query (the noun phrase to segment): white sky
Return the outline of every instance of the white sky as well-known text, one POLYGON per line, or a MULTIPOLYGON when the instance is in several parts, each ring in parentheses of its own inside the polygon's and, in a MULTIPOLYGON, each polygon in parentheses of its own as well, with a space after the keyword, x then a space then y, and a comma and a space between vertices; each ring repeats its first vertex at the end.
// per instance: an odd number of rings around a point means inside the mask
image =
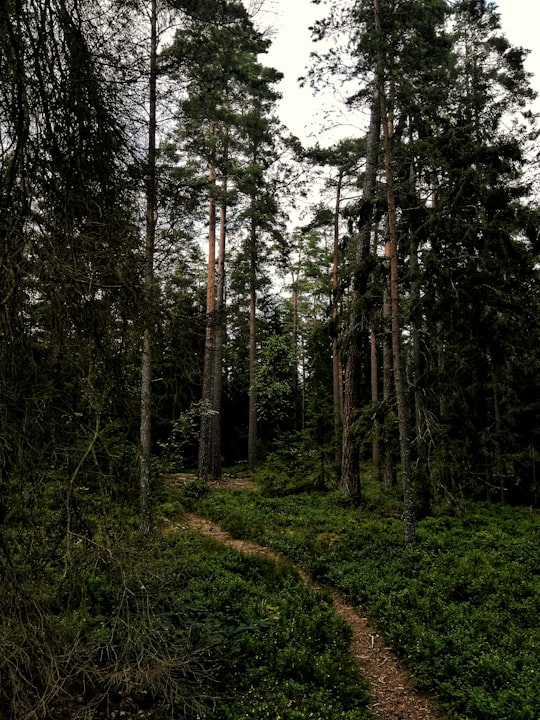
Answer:
MULTIPOLYGON (((310 88, 299 89, 297 78, 305 74, 310 51, 317 50, 317 44, 312 43, 308 27, 319 17, 323 17, 327 9, 325 5, 313 6, 309 0, 266 0, 264 12, 259 19, 262 25, 274 25, 277 31, 270 51, 264 59, 265 64, 275 67, 286 75, 279 88, 283 96, 279 111, 282 121, 293 133, 310 143, 318 140, 323 145, 334 142, 337 135, 342 137, 358 134, 354 127, 355 119, 344 115, 340 105, 330 94, 314 96, 310 88), (323 111, 331 107, 341 114, 337 121, 344 123, 340 128, 334 128, 331 139, 325 143, 323 111)), ((532 78, 532 86, 540 93, 540 0, 495 0, 501 15, 503 31, 511 43, 531 50, 526 68, 536 76, 532 78)), ((540 111, 540 100, 535 106, 540 111)))

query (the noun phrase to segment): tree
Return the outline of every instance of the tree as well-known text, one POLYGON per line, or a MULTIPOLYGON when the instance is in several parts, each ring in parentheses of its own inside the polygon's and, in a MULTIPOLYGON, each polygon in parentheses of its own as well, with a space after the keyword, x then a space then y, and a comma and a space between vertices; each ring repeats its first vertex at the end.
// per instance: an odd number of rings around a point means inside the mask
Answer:
POLYGON ((125 445, 134 439, 130 368, 137 317, 138 264, 134 193, 127 178, 131 152, 124 123, 128 110, 122 88, 122 64, 114 81, 110 61, 114 39, 122 34, 122 20, 107 7, 96 6, 96 15, 89 18, 85 3, 33 3, 15 2, 1 5, 0 18, 2 33, 0 64, 7 82, 0 95, 0 185, 1 189, 0 258, 3 291, 1 320, 0 377, 5 404, 1 414, 3 497, 14 524, 34 528, 27 538, 43 532, 49 541, 27 557, 30 565, 42 551, 56 557, 63 552, 68 563, 74 532, 86 533, 91 503, 79 503, 83 487, 90 487, 96 494, 113 492, 119 477, 131 473, 127 452, 115 457, 108 454, 116 431, 125 445), (106 475, 114 482, 102 483, 106 475))
POLYGON ((145 194, 146 198, 145 262, 144 277, 145 301, 146 306, 144 316, 143 345, 141 361, 141 413, 140 436, 140 533, 147 538, 152 531, 151 470, 152 448, 152 360, 154 321, 152 309, 154 297, 154 254, 158 206, 156 172, 157 77, 157 0, 151 0, 150 15, 149 98, 148 148, 147 153, 145 194))
POLYGON ((362 367, 362 347, 365 342, 364 328, 369 326, 363 302, 367 289, 370 267, 371 234, 373 225, 374 204, 379 152, 380 114, 377 96, 375 90, 370 112, 370 122, 366 146, 366 165, 364 175, 362 198, 362 209, 360 215, 359 229, 355 239, 355 249, 352 290, 350 300, 349 341, 345 371, 345 386, 343 420, 343 441, 340 486, 343 492, 354 501, 358 502, 361 494, 359 470, 360 451, 356 425, 359 415, 359 402, 362 367))
MULTIPOLYGON (((270 122, 264 118, 277 96, 270 88, 279 76, 258 63, 257 55, 266 51, 268 44, 255 30, 245 10, 237 3, 229 3, 220 10, 219 22, 205 27, 193 40, 178 36, 176 43, 178 50, 191 58, 189 95, 183 105, 183 112, 189 119, 191 131, 198 127, 191 139, 191 146, 204 157, 210 168, 209 193, 209 266, 206 344, 199 458, 199 475, 206 479, 218 479, 221 474, 221 449, 220 434, 222 421, 221 398, 223 343, 225 327, 225 306, 224 302, 226 229, 227 208, 232 202, 242 204, 242 194, 247 192, 250 211, 241 210, 241 217, 251 219, 250 237, 252 241, 260 224, 256 180, 262 177, 264 163, 269 161, 269 155, 263 160, 262 155, 271 145, 270 122), (220 208, 219 253, 214 250, 217 236, 216 208, 220 208), (217 189, 218 180, 222 188, 217 189)), ((252 323, 254 328, 254 300, 252 296, 252 323)), ((252 265, 256 266, 256 257, 252 257, 252 265)))
POLYGON ((279 227, 274 227, 279 209, 275 197, 276 186, 266 176, 268 171, 276 157, 275 144, 273 131, 277 123, 270 118, 269 113, 278 96, 270 88, 270 83, 276 82, 278 78, 275 72, 267 73, 266 78, 259 81, 260 90, 254 98, 252 110, 244 119, 248 145, 248 155, 249 163, 239 179, 239 190, 247 195, 249 199, 245 214, 249 224, 246 242, 247 248, 249 287, 249 399, 248 422, 248 468, 255 472, 257 465, 257 352, 257 290, 259 282, 260 267, 263 263, 261 257, 262 233, 279 238, 279 227))
MULTIPOLYGON (((390 285, 392 352, 394 380, 397 402, 401 457, 401 467, 404 507, 405 540, 412 543, 415 539, 415 522, 410 460, 407 411, 401 352, 401 326, 399 313, 398 248, 398 238, 396 205, 394 185, 393 160, 390 117, 388 111, 384 73, 385 67, 384 57, 381 57, 376 73, 377 81, 377 93, 380 103, 380 111, 383 133, 384 159, 388 213, 388 229, 389 233, 388 254, 390 269, 390 285)), ((374 0, 375 20, 375 29, 379 34, 382 30, 379 0, 374 0)))
MULTIPOLYGON (((515 449, 512 429, 520 412, 514 403, 500 405, 501 378, 509 391, 517 381, 509 361, 523 343, 518 330, 527 315, 529 303, 525 300, 520 311, 512 304, 532 291, 537 284, 525 228, 530 211, 525 202, 530 189, 526 179, 526 144, 536 133, 523 110, 532 96, 523 64, 525 54, 501 36, 498 14, 492 5, 463 2, 454 7, 454 65, 461 91, 451 95, 447 117, 442 122, 442 133, 433 146, 433 157, 438 159, 438 168, 431 173, 432 199, 430 210, 433 239, 424 255, 427 318, 437 330, 439 347, 438 398, 428 404, 440 430, 434 456, 438 476, 444 466, 443 483, 453 491, 464 487, 471 493, 486 492, 490 495, 519 480, 514 465, 502 448, 515 449), (438 277, 438 290, 433 286, 434 270, 438 277), (516 118, 509 132, 508 117, 516 118)), ((528 355, 527 349, 517 355, 528 355)))
MULTIPOLYGON (((341 266, 343 252, 341 230, 342 215, 350 216, 356 203, 356 197, 346 198, 344 193, 353 180, 357 179, 361 155, 366 152, 364 140, 346 139, 327 149, 316 146, 307 150, 306 155, 309 160, 318 164, 336 168, 337 175, 331 182, 335 187, 334 207, 331 220, 333 233, 332 292, 332 362, 333 366, 332 377, 334 417, 335 470, 338 479, 341 475, 343 411, 343 366, 341 358, 339 338, 340 312, 340 304, 343 293, 341 277, 343 273, 341 266)), ((318 223, 324 222, 325 212, 320 210, 318 223)))
MULTIPOLYGON (((357 89, 349 100, 356 105, 368 102, 377 76, 382 127, 386 132, 386 197, 390 211, 388 230, 393 254, 391 267, 394 335, 393 372, 411 381, 410 387, 396 388, 399 422, 415 417, 415 436, 407 442, 415 458, 415 499, 422 513, 428 512, 434 487, 437 483, 452 491, 464 485, 457 477, 470 476, 469 490, 479 486, 472 478, 477 471, 486 488, 507 486, 516 464, 504 459, 508 437, 503 428, 515 427, 515 416, 501 396, 503 375, 505 388, 514 386, 509 360, 514 351, 504 352, 500 327, 517 314, 494 288, 504 286, 511 297, 522 297, 524 286, 535 288, 536 281, 531 263, 525 262, 530 212, 524 202, 529 189, 520 172, 526 165, 524 150, 536 132, 516 114, 532 97, 523 66, 524 53, 500 36, 497 12, 493 5, 477 2, 366 2, 359 0, 346 8, 331 7, 330 16, 315 26, 315 36, 321 38, 347 27, 349 63, 334 51, 320 58, 312 75, 315 82, 327 73, 341 73, 348 84, 357 79, 357 89), (400 361, 407 362, 406 373, 399 373, 395 348, 406 338, 400 361), (511 130, 503 129, 503 116, 517 118, 511 130), (483 309, 477 290, 479 282, 483 288, 483 309), (401 276, 398 292, 395 284, 398 268, 401 276), (523 287, 517 279, 521 268, 523 287)), ((404 455, 406 431, 401 430, 402 472, 404 455)), ((375 214, 371 217, 373 234, 382 216, 375 214)), ((352 394, 357 409, 360 395, 358 387, 352 394)), ((367 302, 366 288, 358 294, 367 302)), ((358 457, 353 457, 351 467, 357 467, 358 457)), ((372 362, 372 387, 376 385, 372 362)))

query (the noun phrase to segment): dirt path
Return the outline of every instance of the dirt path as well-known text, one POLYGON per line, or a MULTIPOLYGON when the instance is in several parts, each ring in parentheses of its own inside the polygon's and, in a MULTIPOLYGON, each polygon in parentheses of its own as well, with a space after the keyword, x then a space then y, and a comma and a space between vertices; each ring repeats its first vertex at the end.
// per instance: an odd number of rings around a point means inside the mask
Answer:
MULTIPOLYGON (((394 654, 385 644, 383 639, 362 615, 358 613, 337 594, 333 594, 333 604, 335 611, 349 623, 352 629, 351 651, 358 662, 361 673, 370 685, 373 699, 371 708, 379 720, 445 720, 444 716, 430 709, 427 696, 419 692, 414 688, 410 678, 394 654)), ((268 548, 248 541, 235 539, 212 521, 187 512, 177 529, 196 529, 241 552, 258 555, 277 560, 282 556, 268 548)), ((250 487, 249 481, 238 479, 226 482, 231 489, 250 487)), ((299 573, 306 584, 315 589, 319 588, 304 572, 298 569, 299 573)))

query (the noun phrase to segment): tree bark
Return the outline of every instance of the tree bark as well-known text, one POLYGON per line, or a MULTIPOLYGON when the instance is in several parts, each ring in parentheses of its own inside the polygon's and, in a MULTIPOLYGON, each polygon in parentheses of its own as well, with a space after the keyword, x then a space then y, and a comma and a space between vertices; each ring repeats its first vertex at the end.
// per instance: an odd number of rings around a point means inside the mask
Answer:
POLYGON ((222 408, 222 364, 225 329, 225 268, 227 224, 227 178, 223 177, 222 185, 223 196, 220 206, 220 223, 218 260, 217 261, 215 328, 215 343, 213 361, 212 403, 211 428, 211 447, 210 476, 212 480, 217 481, 221 479, 222 472, 221 459, 221 430, 222 408))
POLYGON ((292 339, 296 360, 294 368, 292 381, 294 404, 294 429, 297 430, 301 427, 301 407, 298 401, 299 391, 298 364, 299 355, 298 342, 298 319, 298 302, 299 272, 295 274, 292 270, 292 339))
POLYGON ((370 251, 370 242, 373 220, 372 208, 375 191, 380 130, 380 118, 378 101, 375 95, 372 103, 366 150, 366 164, 363 189, 363 205, 366 209, 366 216, 360 228, 357 241, 354 276, 350 310, 349 341, 345 370, 343 410, 343 431, 340 488, 344 494, 355 502, 360 500, 361 492, 359 466, 360 456, 359 442, 355 432, 355 425, 359 415, 359 400, 362 365, 363 343, 365 339, 363 328, 367 326, 361 304, 367 288, 367 277, 366 264, 370 251))
POLYGON ((416 486, 417 510, 420 517, 425 517, 431 512, 432 496, 428 465, 428 448, 426 440, 427 433, 426 412, 421 384, 422 380, 422 356, 420 326, 421 321, 419 316, 418 309, 420 302, 420 284, 418 262, 418 243, 413 233, 410 245, 410 259, 409 264, 412 276, 411 285, 411 303, 412 307, 411 330, 414 393, 415 417, 415 445, 417 457, 415 482, 416 486))
POLYGON ((494 420, 493 437, 494 459, 494 463, 499 492, 499 499, 501 503, 505 503, 505 492, 506 470, 502 452, 501 440, 503 436, 503 425, 501 416, 499 396, 499 383, 493 358, 489 354, 488 359, 489 363, 492 388, 492 393, 494 420))
MULTIPOLYGON (((374 409, 376 409, 379 401, 378 364, 377 331, 373 322, 370 329, 370 362, 371 384, 371 399, 374 409)), ((378 419, 377 412, 375 412, 373 423, 372 456, 372 478, 379 483, 381 472, 381 439, 380 424, 378 419)))
POLYGON ((216 173, 215 163, 213 158, 210 163, 210 188, 209 211, 207 295, 206 306, 206 322, 202 396, 198 461, 198 477, 208 481, 212 479, 211 466, 213 453, 212 442, 212 427, 213 399, 214 395, 213 384, 215 363, 214 359, 215 351, 216 303, 216 204, 215 195, 216 173))
POLYGON ((333 302, 332 315, 334 327, 334 335, 332 345, 333 371, 333 392, 335 456, 334 461, 337 479, 341 478, 341 467, 342 451, 341 447, 343 420, 343 370, 338 345, 338 303, 337 298, 339 266, 339 219, 341 200, 341 193, 343 177, 343 170, 340 170, 337 183, 333 235, 333 271, 332 276, 333 302))
MULTIPOLYGON (((394 400, 392 346, 390 326, 391 328, 391 317, 390 296, 389 279, 388 277, 384 288, 383 303, 383 396, 387 412, 394 400)), ((396 465, 392 439, 386 422, 383 428, 383 481, 385 488, 393 487, 396 483, 396 465)))
POLYGON ((152 362, 154 328, 153 323, 152 297, 154 290, 154 252, 157 215, 156 160, 156 125, 157 85, 157 0, 152 0, 151 13, 149 104, 149 122, 147 164, 146 199, 145 269, 144 276, 145 300, 145 311, 141 365, 140 455, 140 532, 143 537, 148 537, 153 530, 151 481, 152 437, 152 362))
MULTIPOLYGON (((401 354, 401 331, 399 313, 398 246, 397 219, 392 162, 391 131, 381 62, 377 72, 381 119, 383 131, 384 157, 388 209, 390 282, 392 349, 395 388, 398 416, 403 494, 404 533, 406 542, 414 542, 416 533, 415 526, 414 504, 410 464, 410 455, 407 414, 401 354)), ((381 32, 379 1, 374 0, 376 31, 381 32)))
MULTIPOLYGON (((381 478, 381 448, 382 444, 381 431, 381 427, 378 408, 379 402, 379 365, 378 332, 375 311, 372 311, 370 331, 370 362, 371 384, 371 400, 374 408, 372 450, 372 479, 379 483, 381 478)), ((375 231, 373 241, 372 254, 376 258, 378 250, 378 233, 375 231)))
POLYGON ((257 465, 257 406, 256 383, 256 363, 257 359, 256 346, 256 334, 257 330, 256 319, 256 222, 253 215, 251 219, 250 238, 250 300, 249 323, 249 401, 248 434, 248 467, 251 472, 255 472, 257 465))

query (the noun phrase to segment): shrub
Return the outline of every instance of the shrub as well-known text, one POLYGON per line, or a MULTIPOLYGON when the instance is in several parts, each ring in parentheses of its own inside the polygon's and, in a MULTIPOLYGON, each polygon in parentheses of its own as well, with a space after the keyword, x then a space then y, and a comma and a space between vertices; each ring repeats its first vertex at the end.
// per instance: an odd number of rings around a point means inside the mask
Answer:
POLYGON ((421 685, 440 698, 456 718, 539 720, 540 714, 540 666, 537 659, 540 646, 540 526, 536 510, 469 503, 447 509, 438 509, 436 515, 418 523, 418 544, 411 546, 403 543, 401 521, 385 499, 375 507, 378 490, 368 489, 369 504, 357 509, 343 506, 337 493, 318 494, 310 491, 293 496, 267 498, 260 494, 213 491, 199 503, 201 509, 247 537, 277 549, 302 564, 319 580, 335 587, 374 618, 397 652, 404 658, 421 685))

